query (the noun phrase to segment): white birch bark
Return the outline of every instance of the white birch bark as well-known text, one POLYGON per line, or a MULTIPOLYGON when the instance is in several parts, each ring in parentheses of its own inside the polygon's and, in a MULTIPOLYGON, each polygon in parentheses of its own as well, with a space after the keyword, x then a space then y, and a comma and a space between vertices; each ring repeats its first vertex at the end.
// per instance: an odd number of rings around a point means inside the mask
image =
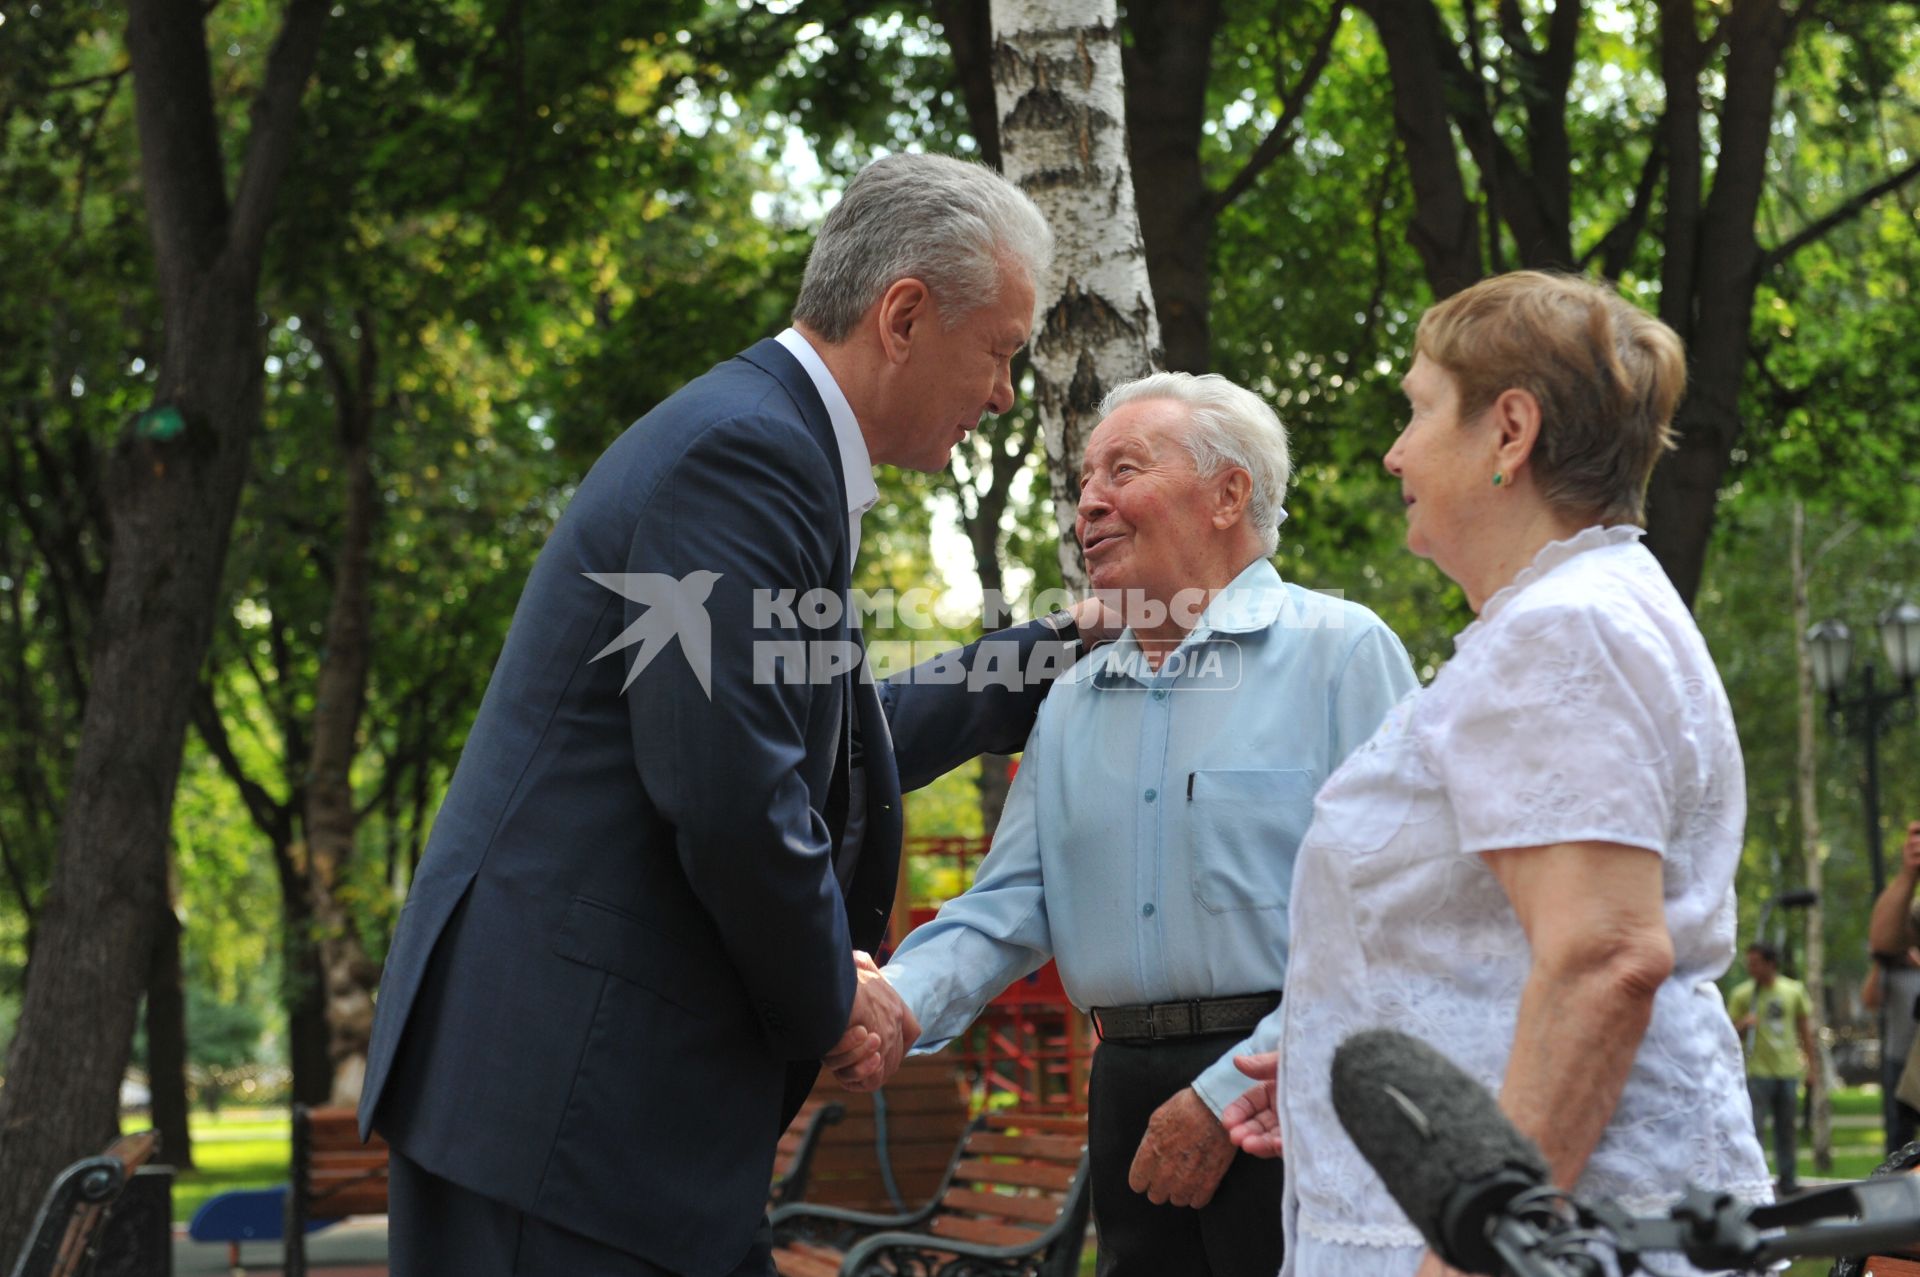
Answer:
POLYGON ((1810 993, 1812 1034, 1821 1054, 1810 1083, 1811 1139, 1815 1168, 1824 1173, 1832 1168, 1831 1104, 1828 1092, 1824 1042, 1824 933, 1822 892, 1823 872, 1815 767, 1815 697, 1810 648, 1806 635, 1810 624, 1807 563, 1804 548, 1804 507, 1796 500, 1792 508, 1790 563, 1797 684, 1797 728, 1796 785, 1806 886, 1816 894, 1815 903, 1806 910, 1805 982, 1810 993))
POLYGON ((1121 54, 1115 0, 993 0, 994 72, 1004 173, 1032 198, 1049 220, 1057 240, 1049 278, 1035 282, 1039 320, 1031 349, 1035 404, 1044 434, 1057 522, 1062 532, 1060 555, 1063 579, 1076 592, 1087 587, 1084 565, 1073 531, 1079 470, 1099 402, 1110 388, 1158 368, 1162 347, 1136 209, 1126 141, 1121 54))

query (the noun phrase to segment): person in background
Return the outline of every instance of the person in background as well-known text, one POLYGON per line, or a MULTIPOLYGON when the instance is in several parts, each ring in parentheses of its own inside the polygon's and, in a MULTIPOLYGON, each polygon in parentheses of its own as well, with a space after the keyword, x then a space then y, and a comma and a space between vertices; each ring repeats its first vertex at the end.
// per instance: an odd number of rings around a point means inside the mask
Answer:
POLYGON ((1914 1050, 1920 1036, 1920 930, 1914 916, 1916 887, 1920 885, 1920 819, 1908 825, 1899 867, 1874 904, 1869 923, 1869 949, 1873 963, 1861 996, 1868 1009, 1879 1008, 1882 991, 1886 990, 1886 1039, 1882 1056, 1882 1083, 1895 1097, 1885 1144, 1889 1153, 1913 1140, 1920 1123, 1920 1054, 1914 1050))
POLYGON ((1772 1127, 1778 1191, 1783 1194, 1796 1191, 1796 1126, 1799 1079, 1807 1077, 1811 1086, 1810 1070, 1818 1057, 1811 1035, 1811 1005, 1804 984, 1780 974, 1778 950, 1768 942, 1757 939, 1747 947, 1745 960, 1750 979, 1737 987, 1728 999, 1728 1012, 1745 1048, 1747 1079, 1756 1137, 1764 1141, 1769 1123, 1772 1127))

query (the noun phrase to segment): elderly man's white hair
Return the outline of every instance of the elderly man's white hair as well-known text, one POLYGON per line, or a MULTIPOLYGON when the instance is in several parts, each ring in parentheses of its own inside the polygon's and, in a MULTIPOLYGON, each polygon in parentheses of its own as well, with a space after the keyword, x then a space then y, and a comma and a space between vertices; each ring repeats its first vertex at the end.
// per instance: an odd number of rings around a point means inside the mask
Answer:
POLYGON ((1183 442, 1201 478, 1210 478, 1229 466, 1245 469, 1252 480, 1246 518, 1261 535, 1262 555, 1271 556, 1278 547, 1280 525, 1286 517, 1283 502, 1291 471, 1287 433, 1276 413, 1261 397, 1217 374, 1196 375, 1182 372, 1157 373, 1116 387, 1104 399, 1098 412, 1102 420, 1124 404, 1157 399, 1178 402, 1188 409, 1190 427, 1183 442))

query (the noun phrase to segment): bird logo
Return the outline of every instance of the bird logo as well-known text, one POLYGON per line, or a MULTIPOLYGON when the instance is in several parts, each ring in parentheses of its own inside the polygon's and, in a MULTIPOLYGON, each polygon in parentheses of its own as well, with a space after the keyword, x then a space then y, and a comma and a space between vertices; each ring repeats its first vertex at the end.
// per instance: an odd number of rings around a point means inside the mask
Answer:
POLYGON ((647 609, 644 613, 590 659, 594 661, 636 645, 637 652, 620 690, 624 693, 647 666, 678 636, 683 653, 703 691, 711 701, 711 625, 705 604, 722 573, 698 569, 679 579, 663 573, 583 573, 590 580, 647 609))

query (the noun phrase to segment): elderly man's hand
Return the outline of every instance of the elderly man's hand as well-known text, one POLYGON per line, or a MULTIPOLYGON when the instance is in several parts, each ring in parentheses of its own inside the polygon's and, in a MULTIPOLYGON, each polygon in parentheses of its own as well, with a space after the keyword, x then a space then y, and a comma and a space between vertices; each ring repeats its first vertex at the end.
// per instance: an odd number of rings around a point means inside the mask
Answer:
POLYGON ((1178 1093, 1153 1113, 1129 1173, 1129 1186, 1155 1203, 1197 1208, 1207 1205, 1237 1151, 1222 1125, 1195 1091, 1189 1086, 1178 1093))
POLYGON ((1233 1144, 1240 1150, 1253 1156, 1270 1159, 1280 1157, 1283 1153, 1277 1105, 1277 1075, 1278 1051, 1234 1057, 1235 1067, 1257 1083, 1223 1110, 1220 1121, 1233 1144))
POLYGON ((858 983, 848 1029, 834 1049, 822 1061, 843 1088, 853 1091, 872 1091, 883 1085, 897 1070, 906 1050, 919 1038, 920 1028, 916 1018, 868 954, 858 951, 853 955, 858 983))

